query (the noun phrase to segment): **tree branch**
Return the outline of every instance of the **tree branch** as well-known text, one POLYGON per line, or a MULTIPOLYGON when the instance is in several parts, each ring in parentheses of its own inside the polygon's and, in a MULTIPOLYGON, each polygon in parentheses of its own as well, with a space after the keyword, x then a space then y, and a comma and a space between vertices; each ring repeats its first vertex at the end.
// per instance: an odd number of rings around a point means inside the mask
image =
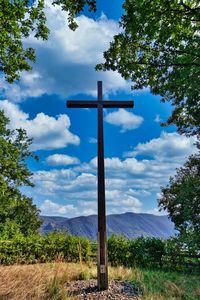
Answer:
POLYGON ((183 0, 180 0, 180 5, 184 7, 185 9, 190 11, 191 13, 195 13, 196 15, 196 13, 200 12, 200 8, 197 7, 193 8, 192 8, 184 3, 183 0))
POLYGON ((159 67, 179 67, 183 68, 186 67, 191 67, 189 68, 193 67, 191 66, 200 67, 200 64, 196 63, 177 63, 161 64, 157 63, 159 64, 154 63, 140 62, 134 61, 133 64, 142 65, 147 65, 154 68, 159 67))

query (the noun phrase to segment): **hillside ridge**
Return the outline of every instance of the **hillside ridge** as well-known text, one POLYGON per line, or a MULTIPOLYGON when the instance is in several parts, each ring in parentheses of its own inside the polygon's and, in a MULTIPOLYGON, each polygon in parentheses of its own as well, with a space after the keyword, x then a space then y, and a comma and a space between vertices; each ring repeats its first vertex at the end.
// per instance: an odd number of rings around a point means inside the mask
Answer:
MULTIPOLYGON (((144 236, 162 238, 167 238, 174 235, 175 233, 174 225, 169 219, 167 215, 159 216, 155 215, 146 213, 137 213, 128 212, 121 214, 115 214, 107 215, 107 232, 108 236, 114 234, 123 235, 128 238, 135 238, 139 236, 144 236)), ((43 222, 41 229, 41 233, 46 234, 50 232, 60 230, 67 231, 71 234, 77 236, 82 236, 90 239, 97 240, 97 215, 90 215, 88 216, 81 216, 72 218, 68 218, 55 216, 40 216, 43 222)))

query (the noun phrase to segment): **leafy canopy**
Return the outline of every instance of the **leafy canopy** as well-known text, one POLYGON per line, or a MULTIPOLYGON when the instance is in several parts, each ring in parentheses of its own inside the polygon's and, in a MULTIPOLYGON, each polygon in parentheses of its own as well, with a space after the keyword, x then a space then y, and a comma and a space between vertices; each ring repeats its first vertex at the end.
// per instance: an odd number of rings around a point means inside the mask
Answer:
POLYGON ((166 124, 176 124, 180 133, 192 134, 196 134, 200 132, 200 49, 200 2, 197 0, 125 0, 123 7, 125 11, 120 22, 123 31, 115 36, 113 42, 111 42, 110 47, 104 54, 105 61, 103 64, 97 65, 97 69, 110 70, 116 70, 126 79, 132 79, 134 89, 140 89, 146 87, 150 87, 151 93, 162 95, 162 101, 171 101, 174 109, 166 124))
POLYGON ((33 186, 31 178, 32 173, 28 170, 26 163, 26 159, 30 157, 37 159, 37 157, 28 149, 32 141, 27 136, 25 131, 21 129, 13 130, 8 129, 9 120, 5 117, 4 113, 0 110, 0 232, 7 228, 18 228, 23 234, 27 235, 31 232, 36 232, 41 224, 38 218, 39 211, 32 202, 32 199, 23 195, 19 189, 22 186, 33 186))
MULTIPOLYGON (((34 62, 36 58, 34 48, 25 48, 24 45, 23 40, 31 35, 39 39, 45 40, 48 38, 49 30, 46 24, 46 18, 44 10, 44 0, 38 0, 37 2, 33 0, 0 0, 0 72, 4 73, 8 82, 12 83, 15 80, 20 78, 20 72, 24 70, 31 70, 31 62, 34 62)), ((73 30, 76 30, 77 25, 74 19, 76 15, 80 13, 86 5, 90 11, 95 11, 96 7, 96 0, 56 0, 52 1, 52 5, 60 5, 68 14, 69 27, 73 30)))
POLYGON ((176 229, 180 231, 180 236, 187 239, 192 237, 192 241, 200 247, 200 154, 196 154, 189 157, 184 166, 178 169, 176 175, 170 178, 169 184, 161 189, 162 194, 159 200, 159 205, 161 209, 167 210, 171 219, 175 223, 176 229))

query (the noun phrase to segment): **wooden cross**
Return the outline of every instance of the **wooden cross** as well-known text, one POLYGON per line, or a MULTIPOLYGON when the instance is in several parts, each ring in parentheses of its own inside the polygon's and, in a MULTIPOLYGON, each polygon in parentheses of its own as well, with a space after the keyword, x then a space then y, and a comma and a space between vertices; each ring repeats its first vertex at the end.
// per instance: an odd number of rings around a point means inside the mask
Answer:
POLYGON ((105 195, 105 183, 104 160, 104 151, 103 128, 103 108, 133 108, 134 102, 132 101, 106 101, 102 100, 102 81, 98 81, 97 85, 98 89, 98 101, 90 100, 86 101, 72 100, 67 101, 67 108, 98 108, 98 264, 97 268, 98 276, 98 286, 99 290, 103 290, 108 289, 108 275, 107 252, 106 224, 106 218, 105 195))

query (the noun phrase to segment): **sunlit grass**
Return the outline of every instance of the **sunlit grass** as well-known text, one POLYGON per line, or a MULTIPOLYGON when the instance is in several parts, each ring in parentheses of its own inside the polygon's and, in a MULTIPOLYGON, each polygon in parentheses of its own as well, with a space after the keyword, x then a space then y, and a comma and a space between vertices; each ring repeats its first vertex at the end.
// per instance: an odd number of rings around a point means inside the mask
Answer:
MULTIPOLYGON (((52 263, 29 265, 0 266, 0 299, 3 300, 9 299, 16 300, 30 299, 41 300, 57 300, 76 299, 67 294, 67 283, 73 280, 79 280, 96 279, 96 266, 92 264, 87 265, 83 264, 56 262, 57 263, 52 263)), ((131 281, 141 294, 141 299, 147 300, 196 300, 200 299, 200 276, 196 275, 187 275, 170 272, 135 269, 130 269, 122 267, 109 267, 109 280, 126 280, 131 281)))

